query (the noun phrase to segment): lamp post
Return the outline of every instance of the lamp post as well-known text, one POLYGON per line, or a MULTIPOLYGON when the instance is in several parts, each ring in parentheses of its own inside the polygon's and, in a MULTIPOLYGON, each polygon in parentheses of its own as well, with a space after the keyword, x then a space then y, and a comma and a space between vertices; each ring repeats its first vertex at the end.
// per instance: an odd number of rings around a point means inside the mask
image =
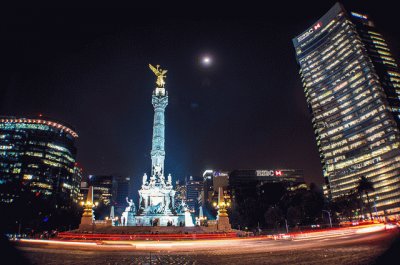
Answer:
POLYGON ((286 233, 288 234, 289 233, 287 220, 285 217, 285 219, 286 233))
POLYGON ((18 235, 22 234, 21 233, 21 227, 22 223, 21 225, 21 219, 18 221, 15 222, 18 223, 18 235))
POLYGON ((377 197, 374 197, 374 206, 375 214, 375 218, 378 219, 378 215, 377 210, 376 200, 379 199, 379 196, 375 196, 377 197))
POLYGON ((327 212, 328 214, 330 225, 331 229, 332 227, 331 215, 330 211, 326 210, 322 210, 322 212, 327 212))

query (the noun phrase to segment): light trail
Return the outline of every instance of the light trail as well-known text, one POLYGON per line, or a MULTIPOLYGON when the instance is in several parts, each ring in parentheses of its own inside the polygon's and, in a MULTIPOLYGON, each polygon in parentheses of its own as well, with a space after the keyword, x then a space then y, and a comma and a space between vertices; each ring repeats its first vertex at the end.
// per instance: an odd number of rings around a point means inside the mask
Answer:
POLYGON ((67 241, 49 240, 31 239, 20 239, 16 241, 23 242, 31 243, 48 244, 54 244, 63 245, 80 246, 94 246, 98 245, 94 242, 77 242, 67 241))
POLYGON ((150 255, 157 264, 201 264, 218 265, 222 264, 239 265, 249 265, 270 263, 275 264, 316 264, 331 265, 342 264, 344 260, 353 259, 349 264, 356 265, 366 264, 365 260, 373 260, 389 248, 391 243, 399 236, 398 229, 391 230, 347 235, 334 238, 319 238, 312 240, 299 241, 293 240, 274 240, 266 237, 240 239, 183 241, 165 241, 161 242, 153 241, 113 241, 88 244, 68 245, 50 243, 46 240, 43 245, 36 240, 32 243, 28 241, 15 241, 18 250, 31 259, 35 264, 54 264, 55 260, 77 265, 92 264, 149 264, 150 255))
POLYGON ((312 243, 311 241, 319 242, 323 241, 326 242, 343 239, 354 239, 358 235, 374 233, 380 232, 397 228, 395 225, 376 224, 372 225, 366 225, 357 227, 353 227, 303 233, 281 234, 279 239, 269 236, 246 238, 229 238, 215 240, 211 239, 206 239, 188 240, 184 241, 180 240, 167 240, 159 241, 149 240, 145 241, 135 240, 96 240, 90 239, 86 241, 80 240, 56 240, 20 239, 15 242, 38 244, 44 246, 64 246, 102 249, 106 249, 143 250, 164 250, 169 249, 185 251, 192 251, 195 249, 226 249, 245 248, 253 246, 253 242, 265 244, 276 248, 280 248, 279 242, 292 241, 303 241, 312 243))

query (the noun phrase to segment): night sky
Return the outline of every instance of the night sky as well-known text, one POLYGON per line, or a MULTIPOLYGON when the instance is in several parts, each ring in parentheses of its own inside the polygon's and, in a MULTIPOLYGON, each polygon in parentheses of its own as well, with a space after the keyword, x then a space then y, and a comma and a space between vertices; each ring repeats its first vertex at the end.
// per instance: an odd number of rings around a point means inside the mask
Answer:
MULTIPOLYGON (((205 169, 288 168, 304 169, 307 182, 323 183, 322 172, 310 117, 298 71, 291 39, 313 24, 333 5, 335 1, 317 1, 266 7, 249 7, 195 6, 182 13, 172 6, 165 8, 146 8, 20 9, 2 10, 0 30, 2 71, 0 82, 0 115, 25 116, 43 115, 64 121, 74 126, 79 135, 77 142, 78 160, 86 174, 110 174, 134 177, 136 189, 144 172, 150 173, 150 156, 153 116, 151 97, 155 79, 148 67, 149 63, 168 69, 166 88, 169 93, 169 104, 166 110, 166 173, 172 173, 173 180, 192 175, 200 176, 205 169), (200 57, 207 54, 213 58, 214 64, 208 68, 200 65, 200 57)), ((399 41, 398 12, 383 1, 368 4, 364 1, 344 1, 345 8, 368 13, 386 38, 396 57, 399 58, 399 41)))

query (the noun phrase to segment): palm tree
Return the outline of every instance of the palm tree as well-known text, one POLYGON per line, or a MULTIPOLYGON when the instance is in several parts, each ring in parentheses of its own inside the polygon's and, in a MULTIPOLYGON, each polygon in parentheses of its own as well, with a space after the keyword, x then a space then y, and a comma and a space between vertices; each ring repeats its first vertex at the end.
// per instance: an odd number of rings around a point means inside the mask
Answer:
POLYGON ((372 220, 372 213, 370 205, 369 192, 374 191, 373 183, 364 176, 361 176, 360 181, 359 179, 357 190, 360 195, 361 198, 362 194, 365 194, 367 198, 367 205, 371 220, 372 220))

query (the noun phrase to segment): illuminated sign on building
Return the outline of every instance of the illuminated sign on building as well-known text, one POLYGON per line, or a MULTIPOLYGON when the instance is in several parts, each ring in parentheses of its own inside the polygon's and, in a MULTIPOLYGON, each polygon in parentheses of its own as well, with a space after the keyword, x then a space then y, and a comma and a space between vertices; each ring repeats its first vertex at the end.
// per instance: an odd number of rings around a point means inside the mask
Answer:
POLYGON ((298 42, 300 42, 304 40, 304 39, 308 37, 312 34, 317 30, 321 28, 322 24, 323 23, 319 22, 314 25, 314 26, 309 28, 309 30, 304 33, 299 37, 297 39, 298 42))
POLYGON ((282 171, 280 170, 256 170, 256 176, 282 176, 282 171))
POLYGON ((358 18, 364 19, 368 19, 369 18, 365 15, 359 13, 353 12, 351 12, 351 15, 358 18))
POLYGON ((256 170, 256 175, 259 176, 274 176, 274 171, 272 170, 256 170))

